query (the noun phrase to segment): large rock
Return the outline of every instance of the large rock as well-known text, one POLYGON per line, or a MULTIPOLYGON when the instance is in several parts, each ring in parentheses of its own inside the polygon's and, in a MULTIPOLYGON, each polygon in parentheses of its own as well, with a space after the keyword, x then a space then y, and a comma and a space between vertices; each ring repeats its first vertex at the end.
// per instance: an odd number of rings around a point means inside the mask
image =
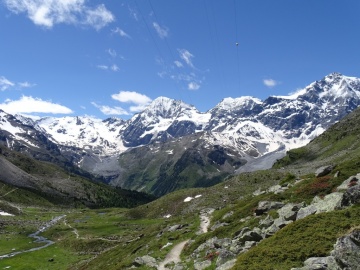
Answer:
POLYGON ((144 255, 146 256, 138 257, 134 260, 134 265, 138 267, 143 266, 151 267, 153 268, 157 268, 158 266, 155 258, 152 257, 148 255, 144 255))
POLYGON ((195 262, 194 265, 194 269, 197 270, 202 270, 208 268, 212 264, 210 260, 206 260, 206 261, 195 262))
POLYGON ((294 221, 296 220, 297 212, 305 205, 302 203, 298 204, 290 203, 284 206, 277 211, 279 215, 280 218, 282 218, 287 221, 294 221))
POLYGON ((339 238, 334 246, 334 250, 330 253, 336 260, 341 267, 348 270, 353 269, 360 269, 360 230, 355 230, 349 234, 339 238))
POLYGON ((341 270, 341 269, 337 264, 334 257, 330 256, 326 257, 314 257, 307 259, 304 263, 304 267, 298 268, 293 268, 290 270, 341 270))
POLYGON ((315 175, 316 177, 320 177, 324 176, 328 174, 333 170, 334 166, 332 165, 326 165, 328 166, 323 166, 321 167, 316 170, 315 175))
POLYGON ((278 209, 284 206, 284 203, 280 202, 272 201, 260 201, 258 204, 257 208, 255 210, 255 214, 258 216, 263 214, 269 211, 270 210, 274 209, 278 209))
POLYGON ((222 265, 219 266, 215 269, 218 270, 228 270, 233 268, 236 262, 236 259, 231 259, 233 260, 228 261, 222 265))
POLYGON ((352 176, 347 179, 339 186, 337 188, 338 191, 346 191, 348 188, 353 186, 360 185, 360 172, 358 175, 352 176))
POLYGON ((339 192, 335 192, 325 196, 323 199, 317 196, 313 199, 312 203, 308 206, 300 209, 297 214, 296 219, 297 220, 316 213, 328 212, 340 209, 342 208, 343 193, 339 192))
POLYGON ((232 252, 225 249, 223 249, 218 252, 218 257, 216 261, 216 266, 219 266, 225 264, 226 262, 235 258, 236 254, 235 254, 232 252))
POLYGON ((347 190, 344 194, 341 202, 341 206, 345 207, 350 206, 355 204, 360 203, 360 185, 357 184, 357 185, 351 187, 347 189, 347 190))

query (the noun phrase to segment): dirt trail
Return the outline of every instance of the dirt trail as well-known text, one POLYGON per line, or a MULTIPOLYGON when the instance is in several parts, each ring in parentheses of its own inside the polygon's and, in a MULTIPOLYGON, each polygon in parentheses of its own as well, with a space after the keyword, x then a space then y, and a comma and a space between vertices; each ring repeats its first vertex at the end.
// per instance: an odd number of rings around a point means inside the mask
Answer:
POLYGON ((165 259, 159 264, 158 269, 159 270, 164 270, 169 269, 165 267, 165 265, 172 262, 176 263, 181 261, 180 256, 181 253, 184 247, 189 240, 186 240, 174 246, 172 250, 168 253, 165 259))
MULTIPOLYGON (((164 270, 169 269, 164 266, 167 264, 173 262, 173 263, 177 263, 181 261, 180 256, 181 253, 184 247, 188 242, 190 240, 186 240, 174 246, 172 250, 168 253, 165 259, 159 264, 158 269, 159 270, 164 270)), ((208 208, 210 209, 205 209, 201 211, 200 216, 200 227, 198 233, 199 234, 207 233, 208 232, 208 228, 210 224, 210 217, 214 210, 215 209, 208 208)))
POLYGON ((198 234, 208 233, 208 228, 210 224, 210 217, 211 215, 214 211, 214 209, 208 208, 210 209, 205 209, 201 211, 200 216, 200 228, 198 234))

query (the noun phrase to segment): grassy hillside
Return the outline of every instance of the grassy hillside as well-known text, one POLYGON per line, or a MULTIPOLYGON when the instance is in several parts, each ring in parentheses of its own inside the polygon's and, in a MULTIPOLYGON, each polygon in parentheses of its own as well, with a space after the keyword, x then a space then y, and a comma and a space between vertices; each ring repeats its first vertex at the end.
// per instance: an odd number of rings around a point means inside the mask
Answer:
POLYGON ((131 207, 148 202, 154 198, 145 194, 133 191, 129 191, 118 188, 114 188, 102 183, 93 181, 80 175, 65 170, 51 163, 38 161, 32 158, 10 150, 4 146, 0 146, 0 184, 2 187, 0 194, 0 200, 14 203, 18 203, 28 205, 41 205, 54 204, 75 207, 79 206, 98 207, 131 207))

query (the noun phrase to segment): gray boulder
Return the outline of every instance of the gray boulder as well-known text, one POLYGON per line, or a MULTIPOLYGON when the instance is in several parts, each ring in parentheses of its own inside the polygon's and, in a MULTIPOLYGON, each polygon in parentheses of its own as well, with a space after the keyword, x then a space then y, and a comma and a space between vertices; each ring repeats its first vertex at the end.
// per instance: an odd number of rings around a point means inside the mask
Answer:
POLYGON ((267 228, 271 226, 274 222, 274 220, 269 214, 265 219, 261 219, 259 222, 259 227, 262 228, 267 228))
POLYGON ((237 255, 232 252, 225 249, 218 251, 218 257, 216 261, 216 266, 219 266, 225 264, 226 262, 235 258, 235 257, 237 255))
POLYGON ((316 213, 317 209, 316 206, 315 206, 311 204, 311 205, 304 207, 299 210, 297 214, 296 219, 297 220, 304 218, 307 216, 311 215, 316 213))
POLYGON ((136 267, 145 266, 155 268, 159 267, 158 266, 156 260, 156 259, 148 255, 146 255, 144 256, 135 258, 134 263, 133 263, 136 267))
POLYGON ((287 221, 295 221, 298 212, 303 206, 304 208, 304 203, 297 204, 291 203, 289 203, 284 206, 277 211, 279 215, 279 218, 282 218, 287 221))
POLYGON ((315 196, 312 202, 309 206, 302 208, 298 211, 296 218, 296 220, 301 219, 309 215, 317 213, 328 212, 340 209, 342 208, 343 193, 339 192, 335 192, 327 195, 322 199, 317 196, 315 196))
POLYGON ((344 194, 341 202, 341 206, 344 207, 345 207, 360 203, 360 185, 357 184, 357 185, 351 187, 347 189, 347 190, 344 194))
POLYGON ((333 170, 334 166, 332 165, 326 165, 328 166, 323 166, 319 168, 315 171, 315 175, 316 177, 320 177, 324 176, 328 174, 333 170))
POLYGON ((206 268, 210 266, 211 266, 211 262, 210 260, 206 260, 206 261, 195 262, 194 265, 194 269, 197 270, 201 270, 206 268))
POLYGON ((347 179, 339 186, 337 188, 338 191, 346 191, 348 188, 353 186, 360 185, 360 172, 358 175, 352 176, 347 179))
POLYGON ((360 230, 355 230, 349 234, 339 238, 334 246, 334 250, 330 253, 336 260, 341 267, 341 269, 351 270, 352 269, 360 269, 360 230))
POLYGON ((261 235, 261 230, 260 232, 258 231, 253 230, 245 233, 240 237, 238 239, 239 243, 241 243, 243 244, 248 241, 253 241, 258 242, 262 240, 263 239, 261 235))
POLYGON ((327 256, 329 257, 314 257, 307 259, 304 263, 304 267, 298 268, 293 268, 290 270, 341 270, 341 269, 337 264, 335 258, 331 256, 327 256))
POLYGON ((273 236, 278 230, 279 230, 281 229, 274 224, 271 225, 271 226, 263 230, 263 237, 266 238, 273 236))
POLYGON ((236 262, 236 259, 231 259, 233 260, 230 260, 223 264, 217 267, 216 266, 216 270, 228 270, 233 268, 236 262))
POLYGON ((255 214, 258 216, 263 214, 269 211, 270 210, 274 209, 278 209, 284 206, 284 203, 280 202, 272 201, 260 201, 258 204, 257 208, 255 210, 255 214))

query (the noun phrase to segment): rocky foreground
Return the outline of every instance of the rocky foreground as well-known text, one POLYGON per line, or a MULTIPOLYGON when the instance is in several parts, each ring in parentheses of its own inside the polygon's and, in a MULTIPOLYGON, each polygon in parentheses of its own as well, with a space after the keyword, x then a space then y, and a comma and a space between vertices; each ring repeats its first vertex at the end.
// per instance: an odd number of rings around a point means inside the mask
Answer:
MULTIPOLYGON (((233 238, 221 238, 215 237, 208 240, 196 248, 189 258, 184 263, 178 260, 168 261, 169 263, 165 265, 161 262, 159 267, 159 262, 154 258, 148 255, 136 258, 132 268, 140 267, 145 265, 150 268, 180 270, 185 269, 189 262, 192 261, 194 269, 198 270, 205 269, 213 264, 216 259, 216 270, 223 270, 232 269, 235 265, 237 256, 248 251, 253 247, 257 245, 263 240, 270 237, 289 224, 311 215, 343 209, 356 204, 360 203, 360 173, 352 176, 342 183, 334 192, 322 197, 315 196, 310 204, 300 203, 289 203, 285 204, 278 201, 260 201, 254 212, 254 216, 249 216, 239 221, 243 222, 253 219, 260 219, 258 227, 251 228, 245 227, 238 231, 233 238)), ((294 268, 291 270, 340 269, 359 269, 360 261, 360 228, 356 227, 350 230, 347 234, 339 238, 334 245, 333 251, 326 257, 317 257, 309 258, 304 262, 304 266, 300 268, 294 268)), ((259 191, 254 193, 255 197, 265 192, 281 193, 290 187, 277 185, 263 192, 259 191)), ((210 228, 210 232, 230 224, 222 223, 218 221, 210 228)), ((318 170, 316 174, 319 178, 330 168, 327 166, 318 170)), ((204 209, 201 213, 211 214, 213 209, 204 209)), ((168 229, 179 230, 183 227, 179 225, 168 229)), ((223 219, 234 213, 230 212, 223 217, 223 219)), ((187 244, 191 244, 192 240, 188 240, 187 244)))

